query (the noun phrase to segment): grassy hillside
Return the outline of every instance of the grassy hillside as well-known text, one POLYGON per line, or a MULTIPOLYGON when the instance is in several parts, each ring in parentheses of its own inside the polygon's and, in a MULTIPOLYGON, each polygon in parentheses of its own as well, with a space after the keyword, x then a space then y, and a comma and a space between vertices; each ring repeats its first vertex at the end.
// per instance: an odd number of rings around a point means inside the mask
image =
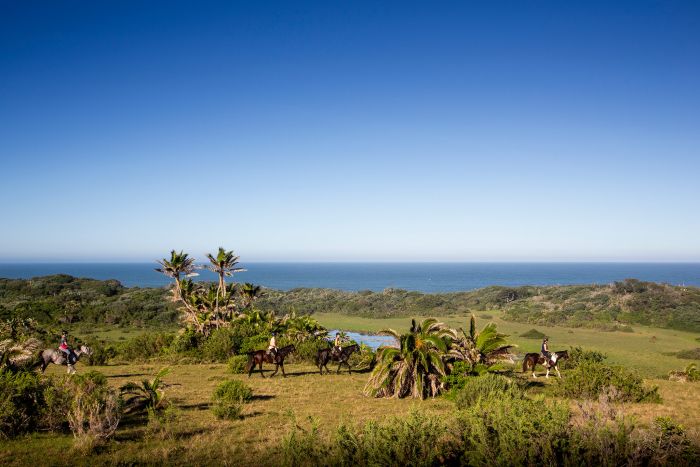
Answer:
MULTIPOLYGON (((387 289, 381 292, 364 291, 353 292, 325 289, 295 289, 287 292, 266 289, 256 305, 264 311, 272 310, 280 315, 293 311, 301 314, 330 313, 350 316, 380 318, 420 316, 463 316, 470 312, 500 310, 504 320, 535 325, 561 326, 630 331, 630 326, 639 325, 700 332, 700 288, 673 286, 629 279, 608 285, 560 286, 541 287, 529 286, 513 288, 495 286, 467 292, 428 294, 397 289, 387 289)), ((46 323, 70 323, 113 324, 129 327, 175 325, 179 315, 163 288, 125 288, 117 281, 103 281, 75 278, 64 274, 24 280, 0 279, 0 319, 16 315, 34 318, 46 323)))

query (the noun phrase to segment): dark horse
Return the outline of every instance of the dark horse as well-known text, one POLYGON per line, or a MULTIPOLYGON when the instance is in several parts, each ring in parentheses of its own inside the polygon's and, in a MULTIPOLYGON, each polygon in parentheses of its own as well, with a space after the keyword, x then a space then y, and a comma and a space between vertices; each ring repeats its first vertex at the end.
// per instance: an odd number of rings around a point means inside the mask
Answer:
POLYGON ((359 345, 353 343, 352 345, 342 348, 339 353, 333 352, 332 348, 318 350, 317 355, 316 363, 319 368, 320 373, 323 374, 321 369, 325 368, 328 374, 330 372, 326 366, 329 361, 339 362, 337 372, 338 375, 342 364, 345 364, 348 368, 349 373, 351 373, 351 368, 348 361, 352 353, 359 350, 359 345))
POLYGON ((249 378, 257 364, 260 370, 261 376, 264 378, 262 367, 263 362, 276 364, 276 368, 271 377, 275 375, 281 367, 283 376, 286 377, 284 369, 284 358, 290 353, 296 350, 294 345, 292 344, 278 349, 274 357, 268 350, 259 350, 251 352, 248 352, 249 359, 246 368, 249 378))
POLYGON ((551 353, 551 359, 547 360, 541 353, 527 353, 524 358, 523 363, 523 372, 526 372, 530 366, 533 372, 533 377, 536 378, 535 370, 536 364, 543 364, 547 370, 546 377, 549 378, 550 369, 554 368, 561 379, 561 375, 558 368, 558 363, 560 359, 569 359, 568 350, 551 353))

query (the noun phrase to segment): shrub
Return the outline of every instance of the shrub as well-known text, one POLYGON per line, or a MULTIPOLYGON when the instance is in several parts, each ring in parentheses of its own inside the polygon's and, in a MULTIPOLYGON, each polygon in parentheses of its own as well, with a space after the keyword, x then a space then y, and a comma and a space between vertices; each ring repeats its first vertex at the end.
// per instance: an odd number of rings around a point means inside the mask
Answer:
POLYGON ((493 319, 493 315, 489 314, 483 314, 479 315, 479 317, 485 320, 489 320, 493 319))
POLYGON ((213 395, 214 404, 212 408, 214 414, 217 418, 224 419, 233 419, 240 418, 243 406, 243 404, 249 402, 252 398, 252 390, 246 385, 240 381, 234 380, 230 380, 222 383, 217 387, 213 395))
POLYGON ((646 388, 641 377, 637 373, 618 366, 610 366, 602 363, 588 362, 583 362, 568 373, 566 378, 559 379, 555 388, 556 393, 565 397, 589 399, 597 399, 600 394, 612 387, 618 391, 620 400, 635 402, 660 402, 658 387, 646 388))
POLYGON ((395 417, 383 422, 369 422, 358 430, 348 425, 339 426, 333 440, 328 441, 320 436, 317 420, 310 418, 311 425, 310 429, 303 429, 294 419, 292 431, 282 440, 281 453, 282 465, 342 465, 346 466, 363 465, 437 465, 448 463, 454 459, 454 447, 448 435, 448 425, 444 419, 412 410, 407 417, 395 417))
POLYGON ((92 352, 83 359, 80 360, 89 366, 101 366, 106 365, 108 361, 116 356, 116 350, 111 346, 105 345, 104 342, 91 342, 87 344, 90 348, 92 352))
POLYGON ((239 351, 240 354, 247 354, 247 353, 262 349, 266 349, 270 340, 270 336, 261 334, 244 338, 239 351))
POLYGON ((43 386, 41 380, 35 373, 28 371, 13 372, 6 370, 0 370, 0 437, 8 438, 30 431, 36 428, 38 424, 41 408, 43 404, 43 386))
MULTIPOLYGON (((329 348, 329 343, 324 339, 310 339, 300 342, 294 342, 296 351, 288 355, 286 362, 294 363, 304 362, 315 364, 318 350, 329 348)), ((291 343, 285 340, 281 346, 291 343)))
POLYGON ((469 407, 458 415, 459 425, 458 432, 461 433, 462 454, 461 465, 555 465, 566 445, 570 415, 568 407, 565 403, 547 403, 541 399, 533 400, 521 397, 509 391, 504 393, 493 392, 489 397, 479 398, 469 407))
POLYGON ((686 381, 693 382, 700 381, 700 371, 695 363, 692 363, 687 366, 685 370, 674 370, 669 373, 669 380, 674 381, 686 381))
POLYGON ((492 374, 487 374, 482 376, 466 376, 450 391, 449 396, 455 403, 458 409, 465 409, 473 405, 480 399, 494 397, 506 393, 513 397, 519 397, 523 395, 524 391, 517 383, 510 379, 500 375, 492 374))
POLYGON ((586 350, 579 346, 575 347, 571 347, 569 351, 569 359, 562 359, 562 369, 568 369, 575 368, 582 363, 602 363, 607 357, 607 355, 601 352, 593 350, 586 350))
POLYGON ((221 328, 213 331, 209 337, 201 344, 201 356, 208 361, 217 362, 224 362, 239 350, 243 340, 243 337, 237 334, 233 328, 221 328))
POLYGON ((117 392, 108 386, 106 376, 93 370, 83 375, 77 375, 67 381, 73 392, 74 398, 67 416, 70 427, 76 439, 74 445, 77 450, 87 453, 113 435, 119 424, 122 412, 122 402, 117 392))
POLYGON ((174 340, 175 336, 173 333, 168 333, 163 332, 159 333, 148 333, 132 338, 117 345, 115 349, 118 357, 130 361, 141 361, 162 355, 165 353, 174 340))
POLYGON ((185 329, 174 338, 170 345, 169 352, 177 354, 186 354, 195 350, 199 347, 202 337, 202 335, 191 329, 185 329))
POLYGON ((520 337, 531 339, 543 339, 546 335, 533 328, 521 334, 520 337))
POLYGON ((65 430, 68 426, 67 415, 72 405, 74 396, 69 387, 68 381, 71 377, 63 376, 59 378, 47 380, 43 393, 43 399, 44 403, 41 410, 41 426, 51 431, 65 430))
POLYGON ((243 374, 246 372, 245 369, 249 358, 245 355, 236 355, 229 358, 227 367, 229 372, 233 374, 243 374))
POLYGON ((700 360, 700 348, 695 348, 693 349, 689 349, 680 351, 676 353, 676 357, 679 358, 683 359, 700 360))

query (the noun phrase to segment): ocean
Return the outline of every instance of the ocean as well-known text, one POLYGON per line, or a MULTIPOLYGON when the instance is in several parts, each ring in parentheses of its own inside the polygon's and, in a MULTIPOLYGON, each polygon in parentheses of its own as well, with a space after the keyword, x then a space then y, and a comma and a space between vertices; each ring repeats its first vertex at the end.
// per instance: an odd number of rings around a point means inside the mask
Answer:
MULTIPOLYGON (((247 271, 234 275, 235 282, 250 282, 274 289, 285 290, 306 287, 330 288, 351 291, 367 290, 380 291, 386 288, 397 288, 426 292, 446 292, 471 290, 492 285, 512 286, 531 285, 605 284, 628 278, 680 285, 700 286, 700 263, 248 263, 242 265, 247 271)), ((156 263, 0 263, 0 278, 25 278, 62 273, 80 277, 99 279, 115 279, 129 287, 159 287, 168 284, 171 280, 154 270, 156 263)), ((214 274, 204 269, 198 279, 213 280, 214 274)))

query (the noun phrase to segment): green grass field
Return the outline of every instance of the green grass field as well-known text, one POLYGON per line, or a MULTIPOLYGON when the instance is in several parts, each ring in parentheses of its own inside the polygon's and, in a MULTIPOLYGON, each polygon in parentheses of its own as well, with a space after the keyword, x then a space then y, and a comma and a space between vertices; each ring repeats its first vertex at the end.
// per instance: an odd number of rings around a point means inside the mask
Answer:
MULTIPOLYGON (((521 338, 520 335, 534 327, 541 332, 549 336, 552 350, 564 350, 573 345, 606 352, 609 362, 636 369, 644 376, 650 378, 666 378, 670 370, 683 368, 692 361, 677 358, 668 354, 682 350, 698 347, 699 334, 666 329, 635 326, 633 332, 605 332, 594 329, 538 326, 504 321, 498 311, 476 313, 477 325, 480 329, 490 321, 497 323, 499 331, 509 334, 509 340, 518 346, 517 353, 536 352, 540 350, 541 341, 533 339, 521 338), (489 315, 489 319, 481 318, 480 315, 489 315)), ((410 318, 383 318, 377 319, 331 314, 318 313, 314 315, 326 328, 377 332, 385 328, 391 328, 403 333, 410 325, 410 318)), ((468 327, 468 317, 447 316, 437 318, 453 327, 468 327)))

